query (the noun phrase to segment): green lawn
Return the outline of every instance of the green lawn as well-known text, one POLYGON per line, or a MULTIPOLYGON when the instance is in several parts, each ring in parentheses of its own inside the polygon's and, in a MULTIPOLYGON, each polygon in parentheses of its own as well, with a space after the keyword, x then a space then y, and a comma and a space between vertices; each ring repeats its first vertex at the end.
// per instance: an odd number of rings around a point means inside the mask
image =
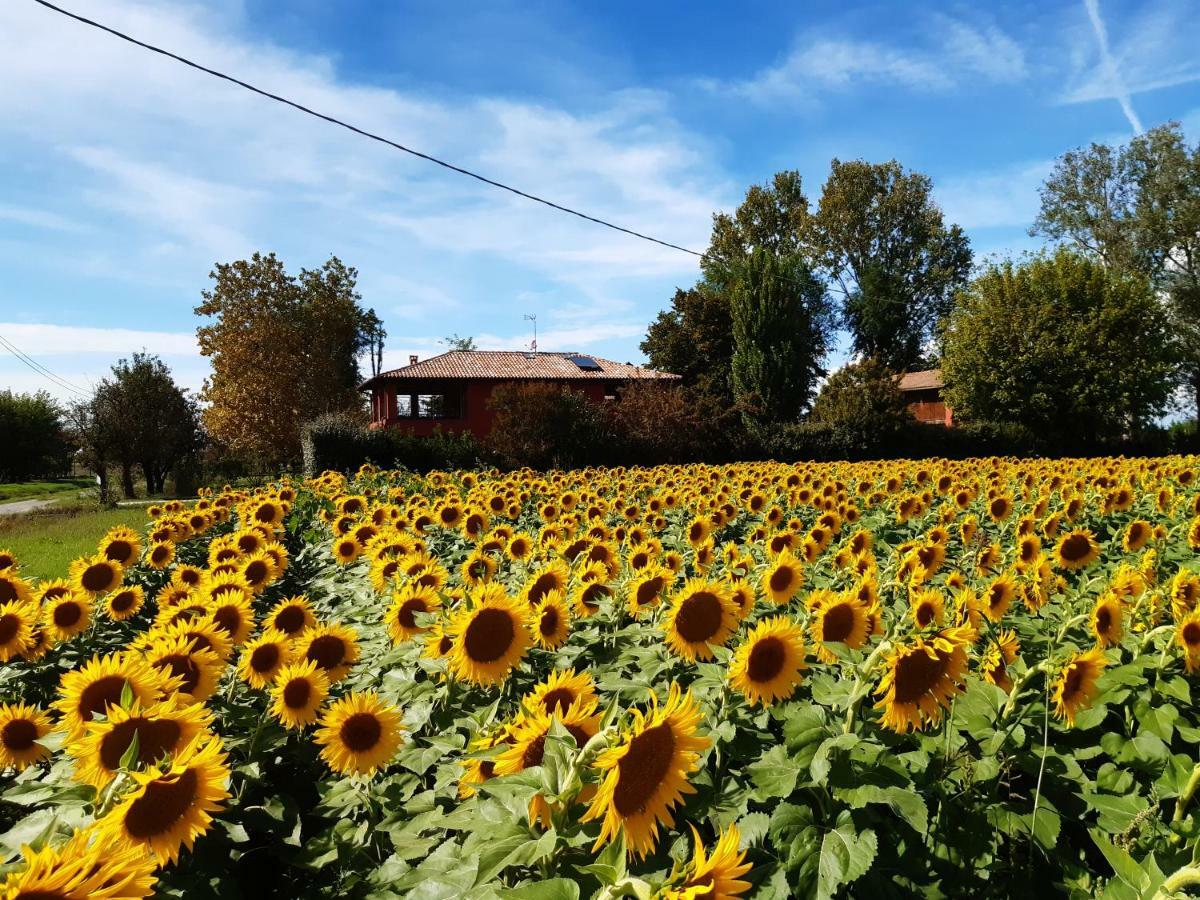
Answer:
POLYGON ((12 516, 0 516, 0 549, 12 550, 20 563, 22 576, 46 579, 65 576, 70 562, 79 556, 94 552, 99 541, 108 529, 122 523, 143 532, 148 521, 143 507, 134 507, 111 509, 88 508, 60 510, 12 516))
POLYGON ((76 492, 95 487, 95 479, 87 477, 71 478, 13 483, 0 483, 0 503, 47 497, 58 494, 76 492))

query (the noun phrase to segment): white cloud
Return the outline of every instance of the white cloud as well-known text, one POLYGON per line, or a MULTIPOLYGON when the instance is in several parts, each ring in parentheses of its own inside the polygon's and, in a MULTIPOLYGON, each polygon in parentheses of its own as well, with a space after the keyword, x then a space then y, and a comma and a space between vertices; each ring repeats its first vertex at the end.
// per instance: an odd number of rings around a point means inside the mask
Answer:
POLYGON ((951 90, 971 77, 997 83, 1018 81, 1027 75, 1023 49, 993 24, 977 24, 940 15, 933 17, 927 30, 927 46, 897 46, 881 42, 840 38, 812 37, 800 40, 782 62, 764 69, 747 80, 726 83, 706 81, 711 89, 731 92, 761 104, 785 100, 812 102, 825 92, 845 90, 868 83, 928 92, 951 90))
POLYGON ((0 322, 0 334, 31 356, 93 354, 127 354, 142 350, 161 355, 199 355, 195 335, 189 332, 146 331, 122 328, 82 327, 34 323, 0 322))
POLYGON ((1052 160, 1016 164, 994 171, 973 173, 941 179, 934 183, 934 193, 948 221, 969 229, 1022 226, 1027 227, 1032 223, 1040 208, 1039 189, 1054 167, 1052 160))

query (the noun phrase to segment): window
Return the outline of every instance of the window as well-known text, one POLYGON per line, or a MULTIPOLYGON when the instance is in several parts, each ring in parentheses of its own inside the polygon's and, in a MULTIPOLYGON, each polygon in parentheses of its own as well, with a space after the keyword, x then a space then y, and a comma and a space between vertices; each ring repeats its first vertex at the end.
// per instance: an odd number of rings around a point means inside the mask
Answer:
POLYGON ((420 418, 439 418, 456 419, 461 417, 461 398, 459 394, 450 393, 448 394, 424 394, 416 396, 417 405, 416 416, 420 418))
POLYGON ((396 395, 394 399, 395 403, 394 416, 407 418, 412 416, 412 399, 411 395, 396 395))

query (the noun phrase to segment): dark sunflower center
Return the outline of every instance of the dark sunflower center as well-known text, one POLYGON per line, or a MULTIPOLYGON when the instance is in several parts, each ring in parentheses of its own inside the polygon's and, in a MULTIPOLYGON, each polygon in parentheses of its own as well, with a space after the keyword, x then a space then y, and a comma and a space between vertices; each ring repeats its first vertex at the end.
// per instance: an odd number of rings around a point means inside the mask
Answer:
POLYGON ((1183 626, 1182 633, 1183 642, 1190 647, 1195 647, 1200 646, 1200 623, 1196 622, 1188 622, 1183 626))
POLYGON ((231 635, 235 635, 243 623, 242 613, 236 606, 226 605, 217 608, 212 614, 213 621, 220 629, 231 635))
POLYGON ((105 556, 109 560, 124 564, 130 559, 133 554, 133 547, 128 541, 122 540, 114 540, 107 545, 105 552, 105 556))
POLYGON ((335 635, 322 635, 310 642, 306 654, 306 660, 315 662, 320 667, 326 670, 334 669, 342 663, 346 655, 346 646, 343 640, 335 635))
POLYGON ((269 643, 258 646, 251 655, 250 666, 256 673, 266 673, 272 671, 278 664, 281 656, 281 652, 278 644, 269 643))
POLYGON ((419 598, 413 598, 406 601, 401 607, 397 615, 398 622, 403 628, 411 630, 417 628, 415 617, 415 613, 424 613, 428 612, 425 602, 419 598))
POLYGON ((152 552, 152 561, 156 563, 162 563, 170 557, 171 552, 170 547, 164 544, 155 547, 152 552))
POLYGON ((631 816, 643 810, 659 789, 672 764, 677 741, 670 724, 664 723, 647 729, 632 740, 627 753, 618 763, 618 780, 613 796, 613 805, 622 816, 631 816))
POLYGON ((1086 558, 1090 551, 1090 543, 1085 535, 1070 535, 1064 541, 1061 550, 1062 557, 1069 561, 1075 562, 1086 558))
MULTIPOLYGON (((22 620, 19 616, 12 614, 7 614, 0 617, 0 646, 7 644, 15 638, 19 633, 22 620)), ((0 585, 4 585, 1 581, 0 585)))
POLYGON ((558 582, 556 576, 551 573, 545 573, 538 577, 535 581, 529 592, 529 599, 531 604, 535 604, 544 599, 545 595, 551 591, 559 588, 558 582))
POLYGON ((756 642, 750 652, 747 662, 746 672, 749 680, 760 683, 768 682, 778 676, 782 670, 786 656, 786 649, 782 640, 773 636, 768 636, 756 642))
POLYGON ((609 589, 604 585, 597 582, 587 586, 580 595, 580 602, 584 605, 590 608, 598 608, 600 599, 610 593, 609 589))
POLYGON ((1107 606, 1103 606, 1096 612, 1096 629, 1098 633, 1105 634, 1109 632, 1113 624, 1113 618, 1110 610, 1107 606))
POLYGON ((376 716, 368 712, 359 712, 353 714, 344 721, 340 730, 340 738, 345 747, 355 753, 360 753, 370 750, 378 744, 383 732, 382 725, 376 716))
POLYGON ((544 748, 546 735, 543 733, 538 736, 528 743, 522 757, 522 768, 528 768, 540 765, 544 756, 544 748))
POLYGON ((131 591, 122 591, 113 597, 110 602, 110 607, 114 612, 121 613, 130 609, 134 604, 134 593, 131 591))
POLYGON ((897 664, 894 682, 894 697, 896 703, 909 704, 916 703, 933 689, 945 675, 948 666, 949 658, 947 654, 938 651, 934 660, 923 650, 912 651, 901 657, 897 664))
POLYGON ((720 628, 722 620, 722 608, 718 597, 709 591, 698 591, 683 600, 675 619, 675 629, 684 640, 693 643, 706 642, 714 636, 720 628))
POLYGON ((312 686, 306 679, 298 678, 288 682, 283 689, 283 697, 284 705, 290 709, 304 709, 308 704, 312 694, 312 686))
POLYGON ((98 563, 90 566, 84 571, 81 580, 81 584, 86 590, 94 592, 106 590, 111 584, 113 580, 113 570, 110 565, 103 563, 98 563))
POLYGON ((265 561, 261 560, 254 560, 247 565, 244 571, 244 575, 249 583, 256 586, 264 581, 267 577, 269 573, 269 567, 265 561))
POLYGON ((544 709, 551 714, 565 712, 576 699, 576 694, 568 688, 559 687, 548 692, 541 698, 544 709))
POLYGON ((60 628, 70 628, 77 624, 83 617, 83 611, 80 605, 73 601, 67 601, 57 605, 54 609, 53 614, 53 620, 56 626, 60 628))
POLYGON ((464 646, 469 658, 475 662, 486 663, 495 661, 503 657, 512 645, 515 635, 515 630, 511 614, 499 609, 490 608, 481 610, 473 617, 464 634, 464 646))
POLYGON ((162 778, 151 782, 145 786, 143 795, 134 800, 125 817, 125 826, 131 836, 140 839, 146 839, 166 834, 189 810, 196 799, 199 777, 195 770, 189 768, 179 775, 162 778))
POLYGON ((993 609, 1003 604, 1007 598, 1007 589, 1005 585, 1001 584, 993 584, 989 590, 989 606, 993 609))
POLYGON ((663 576, 656 576, 647 580, 639 585, 636 592, 636 601, 639 606, 644 606, 654 602, 657 600, 664 586, 664 580, 663 576))
POLYGON ((438 647, 438 653, 443 656, 449 653, 453 647, 453 640, 448 636, 444 636, 439 640, 438 647))
POLYGON ((7 578, 0 578, 0 603, 5 603, 17 599, 18 594, 15 585, 10 582, 7 578))
POLYGON ((23 752, 32 748, 38 736, 36 725, 28 719, 14 719, 6 723, 0 734, 0 740, 7 749, 14 752, 23 752))
POLYGON ((174 751, 182 732, 178 723, 169 719, 150 719, 139 717, 118 723, 101 740, 99 751, 101 761, 105 768, 111 771, 118 769, 122 758, 132 743, 135 733, 138 739, 138 762, 142 765, 151 765, 165 754, 174 751))
POLYGON ((286 634, 293 634, 302 629, 305 622, 305 616, 303 610, 297 606, 287 606, 280 610, 275 617, 275 625, 277 629, 286 634))
POLYGON ((199 684, 201 676, 201 670, 198 664, 187 654, 171 654, 157 660, 154 664, 157 669, 169 669, 172 676, 179 676, 182 682, 180 690, 185 693, 192 693, 199 684))
POLYGON ((104 713, 109 706, 118 704, 126 681, 121 675, 109 675, 98 679, 83 689, 80 695, 77 711, 82 720, 88 721, 96 714, 104 713))
POLYGON ((1075 662, 1066 672, 1063 683, 1062 698, 1064 703, 1072 703, 1083 688, 1085 680, 1085 666, 1075 662))
POLYGON ((557 631, 559 623, 559 614, 557 609, 552 606, 543 610, 539 623, 539 630, 542 636, 547 637, 553 636, 557 631))
POLYGON ((855 621, 854 611, 848 603, 840 603, 829 608, 822 617, 822 639, 826 642, 844 642, 850 635, 854 629, 855 621))
POLYGON ((928 601, 922 601, 917 608, 916 615, 916 621, 919 627, 923 628, 927 626, 934 620, 936 611, 934 605, 928 601))
POLYGON ((783 566, 775 570, 771 575, 769 582, 769 586, 772 592, 780 593, 785 591, 790 588, 793 582, 793 575, 792 571, 789 567, 783 566))

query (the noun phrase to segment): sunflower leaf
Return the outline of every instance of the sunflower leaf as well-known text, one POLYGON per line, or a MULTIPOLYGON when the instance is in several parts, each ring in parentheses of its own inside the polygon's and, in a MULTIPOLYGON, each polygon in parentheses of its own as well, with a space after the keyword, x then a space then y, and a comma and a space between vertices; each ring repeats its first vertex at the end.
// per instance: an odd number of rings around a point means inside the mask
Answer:
POLYGON ((798 763, 789 757, 784 746, 776 745, 761 757, 759 761, 749 766, 748 770, 756 788, 753 795, 756 800, 765 801, 775 798, 785 798, 792 793, 802 770, 798 763))
POLYGON ((826 833, 822 842, 818 870, 817 898, 833 898, 838 887, 852 883, 868 871, 877 851, 877 839, 873 830, 856 831, 852 822, 847 822, 826 833))
POLYGON ((131 769, 139 757, 140 743, 140 732, 135 728, 129 744, 126 750, 121 757, 119 763, 119 767, 123 769, 131 769))

